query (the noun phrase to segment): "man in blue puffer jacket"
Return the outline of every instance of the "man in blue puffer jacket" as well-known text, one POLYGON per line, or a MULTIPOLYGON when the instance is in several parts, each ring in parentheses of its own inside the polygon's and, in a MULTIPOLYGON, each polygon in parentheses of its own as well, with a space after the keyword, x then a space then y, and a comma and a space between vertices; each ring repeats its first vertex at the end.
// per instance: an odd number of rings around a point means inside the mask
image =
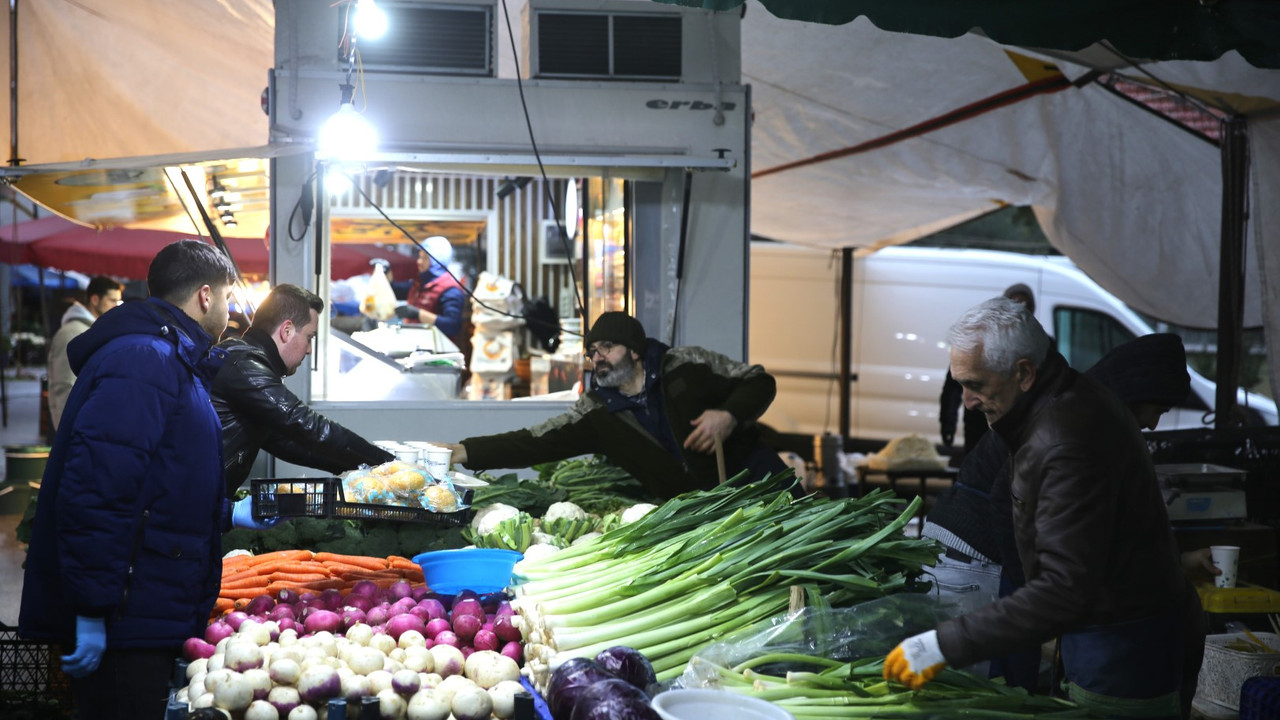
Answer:
POLYGON ((69 397, 43 479, 25 571, 19 631, 24 638, 60 642, 73 653, 63 657, 80 718, 161 718, 165 710, 169 672, 185 638, 202 634, 220 585, 220 534, 232 524, 255 527, 248 498, 233 507, 224 497, 219 420, 207 392, 222 357, 211 345, 225 328, 235 269, 221 252, 206 243, 186 239, 163 248, 151 263, 147 280, 151 298, 111 309, 68 346, 69 360, 78 379, 69 397))

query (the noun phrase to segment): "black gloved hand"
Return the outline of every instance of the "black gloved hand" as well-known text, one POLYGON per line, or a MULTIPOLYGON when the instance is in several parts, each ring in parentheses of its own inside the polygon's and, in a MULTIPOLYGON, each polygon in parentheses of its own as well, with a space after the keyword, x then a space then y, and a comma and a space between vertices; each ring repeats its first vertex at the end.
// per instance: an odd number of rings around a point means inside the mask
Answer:
POLYGON ((398 318, 416 320, 420 317, 420 309, 411 305, 400 305, 395 308, 395 314, 398 318))

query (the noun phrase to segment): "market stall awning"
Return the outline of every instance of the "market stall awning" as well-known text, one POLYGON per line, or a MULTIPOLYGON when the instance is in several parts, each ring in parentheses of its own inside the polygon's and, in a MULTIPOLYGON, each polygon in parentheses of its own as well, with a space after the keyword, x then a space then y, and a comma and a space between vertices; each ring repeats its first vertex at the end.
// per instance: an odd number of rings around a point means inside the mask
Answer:
MULTIPOLYGON (((770 13, 783 19, 840 25, 864 16, 881 30, 954 39, 974 30, 1003 45, 1073 51, 1104 42, 1129 57, 1150 60, 1214 60, 1233 49, 1255 67, 1280 68, 1280 4, 1270 0, 1230 0, 1221 3, 1196 0, 1075 0, 1068 2, 1009 2, 999 0, 759 0, 770 13)), ((746 0, 654 0, 663 3, 720 11, 741 7, 746 0)))
MULTIPOLYGON (((75 223, 60 217, 47 217, 11 226, 0 226, 0 261, 13 264, 28 263, 44 267, 81 272, 88 275, 106 275, 120 278, 145 279, 152 259, 165 245, 194 235, 166 231, 123 228, 115 228, 101 231, 75 223)), ((372 245, 343 244, 332 247, 331 274, 336 280, 370 272, 369 261, 375 258, 387 259, 397 277, 408 278, 416 275, 416 263, 414 257, 372 245)), ((226 237, 223 241, 243 274, 262 276, 268 272, 268 253, 263 239, 226 237)))

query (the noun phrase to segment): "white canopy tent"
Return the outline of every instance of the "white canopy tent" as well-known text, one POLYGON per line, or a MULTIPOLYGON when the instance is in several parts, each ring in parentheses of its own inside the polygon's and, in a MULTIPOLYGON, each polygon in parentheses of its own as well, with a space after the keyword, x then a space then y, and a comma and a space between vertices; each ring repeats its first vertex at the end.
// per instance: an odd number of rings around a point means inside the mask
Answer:
MULTIPOLYGON (((1212 62, 1133 63, 1096 49, 1064 60, 1025 49, 1005 48, 974 32, 951 39, 883 32, 864 19, 836 27, 780 20, 752 2, 742 24, 742 82, 753 87, 751 232, 783 241, 819 247, 871 248, 911 240, 1007 204, 1033 206, 1051 242, 1105 287, 1139 310, 1180 325, 1216 326, 1222 185, 1219 149, 1093 83, 1078 87, 1058 80, 1079 80, 1099 58, 1116 72, 1150 84, 1153 77, 1225 112, 1251 115, 1250 218, 1246 255, 1244 323, 1280 332, 1280 252, 1276 252, 1280 215, 1274 199, 1280 162, 1280 121, 1264 115, 1280 101, 1280 71, 1255 69, 1232 52, 1212 62), (965 119, 872 149, 814 162, 815 157, 862 146, 985 100, 992 107, 968 108, 965 119), (1007 103, 1010 90, 1026 94, 1007 103)), ((270 0, 178 0, 159 4, 140 0, 19 3, 18 152, 27 164, 249 147, 266 142, 266 119, 257 102, 272 62, 273 12, 270 0)), ((1280 379, 1280 347, 1270 361, 1272 380, 1280 379)), ((510 68, 510 50, 499 49, 500 68, 510 68)), ((519 0, 508 7, 511 18, 523 17, 519 0)))

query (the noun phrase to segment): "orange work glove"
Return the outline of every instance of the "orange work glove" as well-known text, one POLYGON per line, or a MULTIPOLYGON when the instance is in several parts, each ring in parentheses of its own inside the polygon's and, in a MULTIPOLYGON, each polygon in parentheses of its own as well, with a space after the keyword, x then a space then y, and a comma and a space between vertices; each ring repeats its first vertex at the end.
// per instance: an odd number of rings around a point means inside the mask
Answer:
POLYGON ((885 679, 897 681, 916 691, 939 674, 947 663, 940 649, 936 629, 924 633, 908 638, 891 651, 884 661, 883 675, 885 679))

